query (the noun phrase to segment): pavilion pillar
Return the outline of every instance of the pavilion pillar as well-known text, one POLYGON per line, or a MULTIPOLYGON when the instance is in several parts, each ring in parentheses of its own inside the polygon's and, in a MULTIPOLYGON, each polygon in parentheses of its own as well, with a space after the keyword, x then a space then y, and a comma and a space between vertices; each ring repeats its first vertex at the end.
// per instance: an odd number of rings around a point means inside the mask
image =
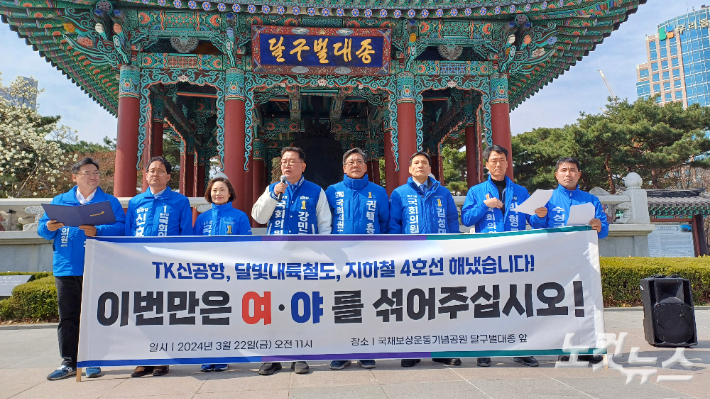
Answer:
POLYGON ((480 183, 478 169, 478 137, 475 125, 467 125, 465 129, 466 161, 467 165, 467 184, 469 188, 480 183))
POLYGON ((440 182, 439 163, 439 157, 434 153, 430 153, 431 161, 431 174, 433 174, 435 179, 440 182))
POLYGON ((182 194, 188 197, 194 197, 194 186, 195 170, 194 161, 195 159, 193 146, 189 143, 186 143, 183 148, 185 149, 181 153, 180 164, 181 168, 180 172, 179 189, 182 194))
POLYGON ((236 197, 232 204, 234 208, 240 209, 249 215, 252 209, 245 209, 245 196, 242 191, 245 184, 245 115, 244 71, 240 69, 231 68, 226 71, 226 88, 224 126, 224 144, 223 171, 238 192, 236 197))
POLYGON ((148 187, 148 182, 146 172, 149 166, 149 161, 151 157, 149 152, 150 146, 150 137, 146 137, 146 143, 142 157, 142 161, 143 169, 140 173, 142 177, 142 183, 141 192, 145 192, 148 187))
POLYGON ((384 144, 385 172, 385 178, 386 190, 389 196, 400 184, 399 182, 396 170, 394 152, 392 146, 392 138, 393 130, 388 128, 385 132, 384 144))
POLYGON ((431 168, 432 166, 432 173, 435 177, 437 181, 441 182, 441 185, 445 185, 444 179, 443 168, 443 158, 441 154, 437 152, 438 153, 431 154, 432 163, 431 168))
POLYGON ((146 136, 146 140, 143 152, 144 166, 142 184, 142 192, 145 192, 148 186, 148 182, 145 173, 145 171, 149 165, 149 160, 153 157, 163 155, 163 133, 164 111, 164 99, 161 93, 153 92, 151 96, 152 114, 151 134, 146 136))
POLYGON ((416 102, 414 88, 414 75, 408 72, 404 72, 397 75, 397 121, 398 157, 399 169, 397 173, 399 186, 405 184, 410 176, 409 171, 409 158, 418 150, 417 145, 416 114, 416 102))
POLYGON ((262 139, 254 139, 252 143, 253 158, 252 165, 253 172, 252 185, 252 201, 251 199, 252 206, 266 189, 266 179, 265 152, 264 143, 262 139))
MULTIPOLYGON (((366 164, 368 177, 370 181, 380 186, 379 156, 378 158, 379 143, 375 140, 370 139, 366 143, 365 153, 366 155, 366 164)), ((386 148, 386 142, 385 145, 386 148)))
POLYGON ((136 196, 137 178, 139 123, 140 107, 139 103, 140 83, 140 71, 136 66, 122 65, 120 69, 117 140, 114 182, 114 196, 119 197, 131 197, 136 196))
POLYGON ((511 139, 510 120, 510 112, 508 96, 508 75, 502 73, 492 75, 490 84, 492 141, 494 145, 498 145, 504 148, 508 151, 508 166, 506 174, 509 178, 513 179, 513 159, 511 139))
POLYGON ((206 174, 206 162, 209 162, 205 158, 204 154, 202 150, 198 151, 196 174, 195 181, 195 197, 204 197, 206 188, 205 180, 206 174))
POLYGON ((378 185, 380 185, 380 174, 379 159, 375 158, 368 161, 367 165, 368 167, 368 176, 370 180, 374 183, 378 185))
POLYGON ((154 94, 152 111, 153 113, 152 128, 150 144, 151 144, 150 149, 151 157, 159 156, 163 156, 163 145, 164 123, 164 113, 165 101, 162 93, 158 94, 154 94))
POLYGON ((247 169, 244 174, 244 181, 243 185, 244 189, 243 193, 244 197, 244 205, 245 209, 244 211, 248 216, 252 226, 256 226, 254 221, 251 216, 251 211, 254 203, 253 196, 254 172, 254 166, 253 157, 254 153, 252 149, 249 154, 248 160, 247 169))

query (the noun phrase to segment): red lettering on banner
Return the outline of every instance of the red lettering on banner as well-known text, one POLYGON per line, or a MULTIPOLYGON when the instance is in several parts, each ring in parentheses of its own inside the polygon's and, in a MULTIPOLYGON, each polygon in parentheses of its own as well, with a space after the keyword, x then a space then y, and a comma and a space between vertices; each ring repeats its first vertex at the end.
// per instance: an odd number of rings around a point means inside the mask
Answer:
POLYGON ((257 292, 249 292, 244 295, 242 301, 242 319, 248 324, 256 324, 261 320, 263 320, 265 325, 271 324, 271 292, 266 291, 262 298, 257 292), (254 312, 253 317, 250 313, 250 304, 253 300, 254 306, 254 312))

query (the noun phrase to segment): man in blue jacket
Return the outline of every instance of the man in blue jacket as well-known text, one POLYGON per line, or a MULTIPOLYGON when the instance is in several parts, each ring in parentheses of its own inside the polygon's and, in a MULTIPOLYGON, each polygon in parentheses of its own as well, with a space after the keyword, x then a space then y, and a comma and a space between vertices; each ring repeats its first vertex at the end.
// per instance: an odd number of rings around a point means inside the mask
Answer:
MULTIPOLYGON (((189 199, 180 193, 171 191, 168 185, 172 168, 171 163, 159 155, 150 159, 145 171, 149 187, 145 192, 132 198, 129 202, 126 220, 125 236, 166 236, 193 235, 192 216, 189 199)), ((152 373, 153 377, 168 374, 169 366, 163 366, 137 366, 131 376, 140 377, 152 373)))
MULTIPOLYGON (((549 213, 541 218, 536 215, 531 217, 531 223, 534 228, 554 228, 567 226, 570 206, 591 203, 595 206, 595 216, 588 224, 597 232, 599 240, 607 237, 609 226, 606 214, 598 198, 592 194, 579 190, 578 182, 581 177, 581 165, 575 158, 565 157, 557 161, 555 175, 559 183, 546 207, 549 213)), ((602 361, 603 357, 599 355, 579 355, 578 360, 583 361, 588 361, 595 364, 602 361)), ((559 361, 568 361, 570 356, 560 356, 559 361)))
MULTIPOLYGON (((78 227, 67 227, 55 220, 50 220, 45 213, 39 221, 38 234, 43 238, 53 241, 53 271, 57 293, 59 317, 59 324, 57 330, 60 354, 63 360, 59 368, 47 376, 47 380, 59 380, 76 374, 76 368, 78 348, 80 315, 85 252, 85 242, 87 237, 102 236, 120 236, 124 234, 125 215, 121 205, 114 196, 104 193, 99 186, 100 182, 99 165, 91 158, 84 158, 72 166, 72 179, 77 185, 68 192, 54 197, 51 203, 56 205, 77 206, 109 201, 116 219, 116 223, 101 225, 82 225, 78 227)), ((95 378, 102 375, 101 369, 96 366, 85 369, 87 378, 95 378)))
POLYGON ((389 234, 430 234, 459 233, 458 212, 452 194, 430 175, 431 171, 430 156, 424 152, 417 152, 410 157, 409 171, 411 176, 406 183, 393 191, 390 200, 390 211, 389 234))
MULTIPOLYGON (((390 213, 389 234, 435 234, 460 233, 458 221, 458 211, 451 193, 431 176, 431 158, 426 152, 416 152, 409 159, 409 172, 411 176, 405 185, 400 186, 392 192, 390 200, 390 213)), ((461 365, 461 360, 457 358, 434 358, 433 361, 449 365, 461 365)), ((412 367, 420 361, 420 359, 401 359, 401 367, 412 367)))
POLYGON ((578 205, 588 203, 592 203, 595 208, 595 216, 589 223, 592 228, 597 231, 599 240, 608 236, 608 223, 606 214, 598 198, 592 194, 583 191, 579 189, 578 182, 582 174, 579 161, 574 158, 566 157, 557 161, 555 175, 558 182, 559 183, 546 207, 548 211, 547 215, 531 217, 531 224, 536 228, 554 228, 567 226, 567 222, 571 205, 578 205))
MULTIPOLYGON (((386 234, 388 230, 389 216, 389 201, 385 188, 368 181, 365 152, 358 148, 354 148, 347 151, 343 157, 343 170, 345 174, 342 182, 330 186, 326 191, 326 195, 333 218, 333 234, 386 234)), ((348 366, 352 362, 344 360, 333 360, 329 367, 334 370, 340 370, 348 366)), ((376 366, 375 360, 358 360, 361 367, 369 369, 376 366)))
MULTIPOLYGON (((254 205, 252 211, 252 217, 260 224, 267 224, 267 234, 271 235, 288 234, 331 234, 331 214, 325 192, 317 185, 304 179, 303 174, 306 168, 306 161, 305 152, 299 147, 284 147, 281 152, 281 167, 282 177, 285 181, 270 184, 254 205)), ((270 375, 282 368, 281 362, 268 362, 262 364, 259 371, 260 375, 270 375)), ((291 368, 297 374, 304 374, 309 372, 309 366, 305 361, 292 362, 291 368)))
MULTIPOLYGON (((465 226, 475 225, 476 233, 486 233, 525 230, 530 218, 527 214, 517 212, 515 208, 529 197, 527 189, 514 183, 511 179, 506 177, 508 150, 495 144, 485 149, 482 155, 490 174, 488 180, 470 188, 462 209, 461 220, 465 226)), ((536 367, 540 364, 533 356, 526 357, 514 357, 513 360, 527 366, 536 367)), ((490 358, 477 358, 478 367, 488 367, 492 364, 490 358)), ((536 215, 545 216, 547 212, 546 207, 536 208, 536 215)))

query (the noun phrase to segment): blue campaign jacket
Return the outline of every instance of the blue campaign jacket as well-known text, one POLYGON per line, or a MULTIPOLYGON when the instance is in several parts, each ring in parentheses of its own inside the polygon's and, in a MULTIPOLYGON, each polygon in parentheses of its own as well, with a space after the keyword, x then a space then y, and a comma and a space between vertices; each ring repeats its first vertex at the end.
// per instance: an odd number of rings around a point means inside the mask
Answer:
POLYGON ((157 199, 149 188, 144 192, 132 198, 129 202, 126 218, 126 236, 165 236, 188 235, 193 234, 191 209, 188 198, 178 192, 174 192, 168 187, 157 199))
POLYGON ((468 226, 475 225, 476 233, 483 233, 525 230, 530 216, 526 214, 516 212, 515 208, 529 198, 528 191, 523 187, 514 183, 506 175, 505 202, 505 215, 500 208, 489 208, 484 203, 487 193, 490 198, 499 198, 498 188, 489 176, 488 180, 470 188, 467 194, 462 210, 461 220, 463 225, 468 226))
MULTIPOLYGON (((271 235, 280 234, 318 234, 318 224, 316 212, 318 202, 320 197, 321 187, 302 178, 297 183, 288 185, 282 199, 277 205, 268 223, 267 234, 271 235)), ((280 182, 276 182, 269 185, 269 190, 273 198, 277 198, 273 188, 280 182)))
POLYGON ((426 234, 459 233, 458 212, 451 192, 430 176, 429 181, 430 187, 424 192, 417 186, 411 176, 407 183, 395 189, 392 193, 390 200, 390 213, 389 234, 426 234))
POLYGON ((248 217, 244 212, 233 207, 231 201, 221 205, 213 204, 211 209, 199 215, 194 226, 194 235, 204 235, 208 236, 225 235, 251 235, 252 233, 248 217))
POLYGON ((599 240, 607 237, 609 225, 606 214, 598 198, 592 194, 580 190, 578 186, 575 190, 571 191, 560 185, 554 190, 551 198, 547 205, 548 213, 544 218, 540 218, 535 215, 530 218, 531 225, 535 228, 554 228, 566 226, 571 205, 578 205, 588 203, 592 203, 595 208, 595 217, 601 221, 602 228, 598 235, 599 240))
POLYGON ((342 182, 330 186, 325 192, 333 218, 333 225, 332 234, 384 234, 388 233, 389 213, 389 201, 385 188, 370 182, 366 173, 361 179, 353 179, 345 175, 342 182))
MULTIPOLYGON (((38 223, 38 234, 43 238, 53 241, 54 254, 53 259, 53 276, 82 276, 84 269, 85 245, 86 236, 83 230, 76 227, 65 227, 51 232, 46 225, 49 219, 45 213, 38 223)), ((125 229, 125 214, 121 205, 117 198, 103 192, 101 188, 97 187, 95 195, 87 204, 109 201, 116 219, 115 223, 95 226, 97 231, 97 236, 123 236, 125 229)), ((68 192, 54 197, 51 203, 57 205, 81 206, 76 197, 77 185, 68 192)))

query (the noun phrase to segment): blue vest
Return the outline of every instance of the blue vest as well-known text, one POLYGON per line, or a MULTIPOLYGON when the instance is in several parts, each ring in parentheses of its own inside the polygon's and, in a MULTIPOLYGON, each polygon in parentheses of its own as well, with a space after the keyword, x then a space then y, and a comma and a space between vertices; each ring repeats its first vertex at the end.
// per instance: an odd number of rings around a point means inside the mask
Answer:
MULTIPOLYGON (((40 218, 38 225, 38 235, 48 240, 53 240, 53 274, 58 277, 67 276, 82 276, 84 270, 85 244, 86 236, 83 230, 76 227, 63 227, 52 232, 46 226, 49 218, 46 213, 40 218)), ((94 197, 87 204, 109 201, 116 219, 116 224, 96 225, 97 236, 123 236, 125 229, 124 225, 126 217, 120 202, 114 196, 104 193, 101 188, 97 187, 94 197)), ((80 204, 76 197, 77 185, 68 192, 54 197, 51 203, 56 205, 79 206, 80 204)))
POLYGON ((231 201, 221 205, 213 204, 211 209, 199 215, 195 223, 194 230, 194 235, 216 236, 217 235, 252 235, 251 228, 247 215, 243 212, 233 207, 231 201))
POLYGON ((174 192, 168 187, 157 199, 152 193, 150 188, 130 200, 126 217, 126 236, 166 236, 193 235, 192 218, 192 212, 188 198, 178 192, 174 192))
POLYGON ((380 186, 369 181, 367 174, 360 179, 353 179, 345 175, 342 182, 332 185, 326 190, 326 194, 333 219, 333 227, 332 234, 376 234, 387 233, 389 218, 389 200, 385 189, 380 186))
POLYGON ((465 226, 475 225, 476 233, 483 233, 525 230, 530 216, 526 214, 516 212, 515 208, 529 198, 527 189, 514 183, 506 175, 505 202, 505 214, 498 208, 490 208, 485 205, 486 195, 492 198, 499 198, 498 188, 489 176, 488 180, 470 188, 463 206, 461 220, 465 226))
POLYGON ((407 183, 394 190, 390 200, 390 215, 389 234, 428 234, 459 233, 458 212, 452 194, 436 180, 429 178, 430 187, 423 191, 416 184, 411 176, 407 183))
MULTIPOLYGON (((282 197, 281 201, 277 203, 276 207, 268 223, 267 234, 271 235, 286 234, 318 234, 318 225, 317 221, 316 208, 322 189, 314 183, 307 181, 302 177, 297 183, 293 184, 288 183, 286 190, 282 197)), ((273 183, 268 187, 273 198, 277 198, 273 188, 279 183, 273 183)))

